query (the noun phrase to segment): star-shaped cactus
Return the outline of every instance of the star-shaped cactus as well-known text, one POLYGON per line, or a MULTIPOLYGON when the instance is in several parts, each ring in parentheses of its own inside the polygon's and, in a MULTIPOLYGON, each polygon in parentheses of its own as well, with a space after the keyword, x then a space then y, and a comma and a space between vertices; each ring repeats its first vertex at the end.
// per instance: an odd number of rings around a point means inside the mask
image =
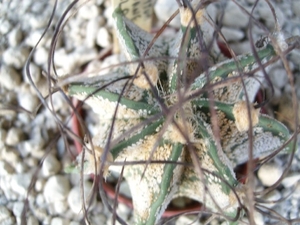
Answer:
MULTIPOLYGON (((252 148, 253 158, 265 156, 280 148, 290 136, 286 127, 279 122, 265 115, 261 115, 253 102, 263 77, 256 73, 262 65, 278 55, 271 43, 256 51, 257 57, 252 54, 241 55, 233 59, 220 62, 223 58, 213 37, 214 30, 206 13, 205 7, 200 4, 192 7, 180 6, 181 28, 174 38, 155 37, 139 28, 124 16, 120 7, 115 9, 113 15, 117 36, 122 50, 129 62, 112 68, 108 74, 81 79, 66 86, 66 93, 88 103, 99 115, 99 133, 93 137, 94 154, 85 151, 84 173, 96 173, 95 164, 99 170, 101 163, 106 161, 104 170, 116 170, 121 172, 122 167, 113 165, 114 162, 125 163, 123 174, 131 190, 136 224, 156 224, 172 199, 183 196, 199 201, 212 211, 235 217, 238 211, 239 201, 243 202, 243 185, 237 181, 234 171, 234 167, 249 160, 249 149, 252 148), (104 159, 102 153, 106 153, 104 159)), ((283 151, 288 151, 291 146, 287 145, 283 151)), ((78 159, 79 170, 81 164, 78 159)))

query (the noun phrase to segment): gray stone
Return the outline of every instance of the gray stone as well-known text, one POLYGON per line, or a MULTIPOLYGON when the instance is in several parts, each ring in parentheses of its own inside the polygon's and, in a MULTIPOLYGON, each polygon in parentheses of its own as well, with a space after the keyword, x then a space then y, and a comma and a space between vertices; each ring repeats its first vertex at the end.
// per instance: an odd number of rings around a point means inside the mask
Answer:
POLYGON ((244 32, 238 29, 226 27, 223 27, 221 30, 222 33, 226 39, 226 40, 230 42, 231 41, 238 41, 244 38, 245 35, 244 32))
POLYGON ((300 17, 300 9, 299 4, 300 6, 300 0, 295 0, 291 1, 292 5, 291 3, 291 8, 293 12, 296 16, 300 17))
MULTIPOLYGON (((171 16, 178 8, 178 6, 174 1, 170 0, 158 0, 155 5, 154 8, 155 13, 158 19, 163 22, 166 22, 171 16)), ((180 28, 180 16, 178 15, 171 21, 170 25, 176 28, 180 28)))
POLYGON ((222 22, 225 26, 237 28, 246 28, 249 23, 249 18, 235 3, 231 1, 227 1, 226 7, 224 11, 224 14, 222 22))

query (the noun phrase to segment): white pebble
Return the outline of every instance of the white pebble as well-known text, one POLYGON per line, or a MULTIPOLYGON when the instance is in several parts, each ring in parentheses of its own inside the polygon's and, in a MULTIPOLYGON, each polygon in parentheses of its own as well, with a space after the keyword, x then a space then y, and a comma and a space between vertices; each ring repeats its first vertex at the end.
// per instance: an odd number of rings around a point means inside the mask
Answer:
MULTIPOLYGON (((68 199, 68 203, 70 208, 75 214, 82 213, 82 207, 81 192, 81 188, 80 186, 77 186, 73 187, 69 194, 68 199)), ((84 194, 86 202, 87 205, 89 202, 89 198, 92 194, 92 185, 90 182, 86 181, 84 183, 84 194)), ((93 199, 92 203, 92 207, 94 204, 96 199, 93 199)))
POLYGON ((238 29, 226 27, 223 27, 221 30, 222 34, 223 34, 227 41, 238 41, 244 38, 245 35, 244 32, 238 29))
MULTIPOLYGON (((30 74, 29 74, 33 82, 36 83, 38 82, 41 76, 41 71, 40 67, 39 67, 35 64, 34 63, 30 63, 29 66, 29 70, 30 74)), ((28 83, 30 83, 29 78, 28 80, 28 76, 25 70, 25 68, 24 66, 23 73, 23 80, 28 83)))
POLYGON ((21 69, 24 65, 28 57, 29 53, 29 52, 28 48, 20 46, 16 47, 11 47, 9 48, 5 51, 4 52, 2 58, 3 56, 3 62, 7 65, 9 65, 14 67, 17 69, 21 69))
POLYGON ((253 219, 254 217, 255 225, 264 225, 265 223, 263 215, 255 210, 254 209, 253 215, 254 215, 253 219))
POLYGON ((70 190, 70 186, 68 178, 62 175, 57 175, 50 177, 47 181, 44 188, 44 196, 47 203, 52 203, 56 201, 66 200, 64 199, 66 199, 68 195, 70 190))
POLYGON ((274 68, 272 68, 270 72, 270 76, 275 87, 279 88, 280 89, 284 87, 288 82, 288 77, 285 69, 284 68, 280 68, 276 67, 274 68))
MULTIPOLYGON (((173 3, 175 2, 172 0, 158 0, 155 5, 154 8, 154 9, 156 16, 160 21, 165 22, 169 19, 174 12, 178 9, 178 5, 173 3)), ((178 15, 171 21, 170 25, 176 28, 180 28, 180 16, 178 15)))
POLYGON ((0 33, 3 35, 8 33, 12 28, 12 24, 7 20, 2 20, 0 24, 0 33))
POLYGON ((10 225, 15 224, 15 218, 12 216, 10 211, 4 206, 1 206, 0 204, 0 224, 3 225, 10 225))
POLYGON ((56 201, 52 203, 51 202, 48 206, 48 210, 49 214, 53 215, 64 214, 67 210, 68 208, 68 204, 66 200, 62 200, 60 201, 56 201))
POLYGON ((43 195, 44 194, 38 193, 40 194, 37 194, 35 201, 35 202, 38 207, 43 207, 45 204, 45 199, 43 195))
POLYGON ((52 218, 50 225, 69 225, 69 220, 64 218, 57 217, 53 217, 55 218, 52 218))
POLYGON ((35 190, 38 192, 42 191, 44 187, 46 182, 45 179, 41 179, 41 178, 37 180, 35 184, 35 190))
POLYGON ((13 206, 13 214, 16 216, 14 217, 19 217, 23 214, 22 213, 24 206, 24 202, 22 201, 20 202, 15 202, 13 206))
POLYGON ((7 135, 6 140, 6 144, 9 145, 13 146, 16 145, 24 139, 24 134, 22 129, 17 127, 13 127, 9 129, 7 135))
POLYGON ((265 203, 261 204, 269 208, 273 208, 275 205, 276 207, 277 201, 281 199, 281 193, 276 189, 272 191, 262 198, 268 203, 265 203))
POLYGON ((48 52, 45 48, 41 47, 36 49, 33 55, 33 59, 36 64, 40 66, 45 66, 47 64, 48 56, 48 52))
POLYGON ((287 176, 282 180, 281 184, 286 188, 292 187, 294 185, 298 182, 300 181, 300 174, 296 173, 294 174, 292 174, 287 176))
POLYGON ((57 158, 52 154, 49 154, 45 159, 43 163, 42 170, 43 176, 46 177, 53 175, 59 172, 61 168, 61 165, 57 158))
POLYGON ((78 10, 78 14, 77 15, 83 19, 87 19, 87 20, 97 17, 100 13, 99 8, 94 4, 91 3, 93 2, 89 2, 85 4, 78 10))
POLYGON ((0 84, 1 84, 6 88, 9 90, 13 90, 18 87, 21 83, 21 77, 18 73, 13 67, 5 65, 1 65, 0 73, 1 75, 0 84))
POLYGON ((111 46, 112 42, 111 38, 109 33, 105 27, 101 27, 98 31, 97 34, 97 38, 96 43, 100 46, 104 48, 106 48, 110 46, 111 46))
POLYGON ((18 95, 18 101, 20 106, 27 110, 31 112, 34 112, 39 104, 40 102, 37 96, 29 92, 23 93, 25 92, 20 92, 18 95))
POLYGON ((18 26, 13 29, 12 29, 8 35, 8 41, 10 46, 14 47, 20 44, 23 37, 22 35, 22 31, 20 27, 21 26, 18 26))
POLYGON ((258 177, 263 185, 268 187, 269 186, 273 185, 276 181, 277 182, 281 175, 282 175, 283 171, 282 167, 278 165, 273 163, 268 163, 270 164, 264 164, 258 171, 258 177))
POLYGON ((85 43, 87 47, 92 48, 93 48, 96 42, 97 32, 99 30, 99 26, 100 26, 98 21, 99 17, 95 17, 97 18, 92 19, 87 22, 85 36, 85 43))
POLYGON ((14 192, 18 194, 22 197, 25 197, 27 194, 28 188, 30 184, 32 178, 32 174, 28 173, 23 173, 25 174, 14 174, 11 179, 11 188, 14 192))

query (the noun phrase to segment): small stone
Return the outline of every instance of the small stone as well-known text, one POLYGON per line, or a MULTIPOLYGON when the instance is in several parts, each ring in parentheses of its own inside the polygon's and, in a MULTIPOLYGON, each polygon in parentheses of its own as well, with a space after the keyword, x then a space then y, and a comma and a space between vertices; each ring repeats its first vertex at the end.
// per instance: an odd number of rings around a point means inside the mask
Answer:
POLYGON ((67 199, 70 190, 70 186, 68 178, 62 175, 57 175, 50 177, 47 181, 44 188, 44 196, 47 203, 52 203, 56 201, 61 201, 67 199))
POLYGON ((291 7, 293 12, 296 16, 300 17, 300 9, 299 4, 300 6, 300 0, 295 0, 291 1, 291 7))
POLYGON ((24 173, 28 171, 28 166, 23 162, 17 162, 17 164, 15 166, 15 171, 20 174, 24 173))
POLYGON ((11 47, 9 48, 5 51, 4 52, 2 58, 3 56, 3 62, 7 65, 12 66, 17 69, 21 69, 24 65, 27 59, 29 54, 29 49, 26 47, 18 46, 16 47, 11 47))
POLYGON ((42 191, 44 187, 46 182, 45 179, 38 179, 35 184, 35 190, 38 192, 42 191))
POLYGON ((55 218, 52 218, 50 225, 69 225, 69 220, 67 219, 62 218, 58 217, 53 217, 55 218))
POLYGON ((39 48, 37 48, 34 53, 33 58, 34 62, 39 66, 45 66, 47 64, 48 56, 48 52, 45 48, 41 47, 39 48))
POLYGON ((13 127, 9 129, 7 135, 6 140, 6 144, 9 145, 14 146, 21 142, 24 138, 24 134, 22 129, 15 127, 13 127))
POLYGON ((99 8, 94 4, 91 3, 93 2, 88 2, 82 6, 78 11, 78 13, 77 15, 83 19, 89 20, 90 19, 97 17, 100 13, 99 8))
POLYGON ((38 219, 31 215, 31 216, 28 217, 27 221, 27 225, 39 225, 39 223, 38 219))
MULTIPOLYGON (((167 21, 178 8, 178 5, 173 3, 175 2, 171 0, 157 0, 155 4, 154 9, 156 16, 159 20, 163 22, 163 23, 167 21)), ((180 16, 178 15, 171 21, 170 25, 176 28, 180 28, 180 16)))
POLYGON ((21 77, 18 73, 13 67, 5 65, 1 65, 0 73, 1 75, 0 84, 1 84, 6 88, 9 90, 12 90, 18 87, 21 83, 21 77))
POLYGON ((239 7, 238 5, 231 1, 227 1, 227 2, 226 6, 224 10, 224 14, 222 22, 225 26, 237 28, 246 28, 249 23, 249 18, 239 7))
POLYGON ((29 185, 30 185, 32 177, 32 174, 28 173, 23 173, 25 174, 14 174, 11 179, 11 188, 14 192, 18 194, 22 197, 26 197, 29 185))
POLYGON ((43 207, 45 204, 45 200, 43 194, 39 193, 40 194, 37 194, 35 201, 35 202, 38 207, 43 207))
POLYGON ((261 167, 258 171, 258 177, 263 185, 268 187, 272 185, 276 182, 277 182, 281 175, 282 175, 283 171, 282 167, 278 165, 273 163, 268 163, 270 164, 265 164, 261 166, 261 167))
POLYGON ((9 164, 5 161, 4 160, 0 160, 0 177, 3 176, 10 175, 8 174, 13 174, 14 172, 14 168, 9 164))
POLYGON ((10 211, 4 206, 1 206, 0 204, 0 224, 3 225, 10 225, 15 224, 15 218, 12 216, 10 211))
POLYGON ((7 136, 7 131, 4 129, 0 128, 0 149, 5 145, 5 141, 7 136))
POLYGON ((286 70, 284 68, 280 68, 276 67, 274 69, 273 67, 269 74, 272 80, 272 84, 276 87, 280 89, 284 87, 288 82, 288 76, 286 70))
POLYGON ((10 46, 15 47, 20 44, 23 37, 21 28, 18 26, 13 29, 12 29, 8 35, 8 41, 10 46))
POLYGON ((276 5, 273 5, 276 15, 276 20, 274 19, 273 14, 267 2, 263 1, 259 1, 257 7, 258 14, 263 21, 264 19, 266 26, 270 29, 274 29, 274 28, 276 25, 277 20, 281 28, 285 22, 285 16, 279 7, 276 7, 276 5))
POLYGON ((20 92, 18 96, 18 101, 20 106, 27 110, 31 112, 35 112, 36 109, 40 102, 37 96, 32 94, 29 92, 24 93, 20 92))
POLYGON ((238 41, 244 38, 245 35, 244 32, 238 29, 226 27, 223 27, 221 30, 222 34, 223 34, 227 41, 238 41))
POLYGON ((263 215, 255 210, 254 209, 254 213, 253 215, 255 216, 253 216, 255 223, 255 225, 264 225, 265 223, 263 215))
POLYGON ((297 174, 292 174, 287 176, 282 180, 281 184, 286 188, 292 187, 293 185, 297 185, 296 184, 300 179, 300 174, 296 173, 297 174))
POLYGON ((263 196, 263 200, 267 201, 265 202, 267 203, 262 203, 262 205, 266 206, 264 207, 273 208, 275 205, 276 207, 277 201, 279 201, 280 200, 282 196, 280 192, 276 189, 274 189, 274 190, 267 194, 268 195, 263 196))
MULTIPOLYGON (((41 71, 40 67, 39 67, 35 64, 31 62, 29 65, 29 70, 30 74, 29 75, 34 83, 37 83, 39 80, 41 76, 41 71)), ((27 83, 31 84, 31 83, 27 75, 25 68, 23 70, 23 80, 27 83)))
POLYGON ((24 206, 24 202, 22 201, 20 202, 15 202, 13 206, 13 213, 15 216, 16 217, 21 217, 24 206))
MULTIPOLYGON (((68 203, 70 208, 75 214, 82 213, 82 205, 81 192, 81 188, 80 186, 77 186, 73 187, 69 194, 68 199, 68 203)), ((84 183, 84 195, 86 200, 86 204, 90 203, 89 202, 89 196, 93 196, 91 194, 92 189, 92 185, 90 182, 86 181, 84 183)), ((92 204, 93 206, 94 204, 96 199, 93 199, 92 204)))
POLYGON ((59 172, 61 168, 61 164, 60 163, 57 159, 53 154, 49 154, 45 159, 43 163, 42 170, 43 176, 46 177, 53 175, 59 172))
POLYGON ((93 19, 88 21, 86 28, 86 32, 85 41, 87 47, 93 48, 96 42, 97 32, 99 30, 99 26, 100 26, 98 21, 98 17, 97 17, 93 19))
POLYGON ((104 48, 110 47, 112 45, 112 41, 109 33, 105 27, 101 27, 98 31, 97 34, 97 38, 96 43, 100 46, 104 48))

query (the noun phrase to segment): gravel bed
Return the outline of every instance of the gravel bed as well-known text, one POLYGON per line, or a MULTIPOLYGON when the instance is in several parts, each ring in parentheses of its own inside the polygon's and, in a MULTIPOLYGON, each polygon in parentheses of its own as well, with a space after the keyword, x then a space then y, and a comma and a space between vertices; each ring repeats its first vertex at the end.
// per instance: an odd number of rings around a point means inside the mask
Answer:
MULTIPOLYGON (((39 106, 41 102, 39 96, 47 96, 49 87, 46 79, 47 61, 55 26, 71 1, 65 0, 58 1, 52 24, 37 48, 30 63, 30 71, 37 90, 31 85, 26 75, 24 66, 29 55, 44 31, 53 10, 54 0, 10 0, 1 0, 0 5, 0 145, 0 224, 21 224, 23 218, 27 218, 26 224, 76 225, 82 223, 83 214, 81 199, 80 174, 64 174, 64 168, 73 160, 67 149, 74 153, 74 146, 66 146, 63 136, 59 136, 61 120, 67 128, 71 126, 70 118, 71 110, 68 103, 59 92, 52 95, 53 104, 49 106, 51 110, 39 106)), ((54 60, 57 75, 79 74, 83 67, 96 68, 112 62, 102 62, 97 59, 103 49, 109 50, 113 46, 110 0, 90 0, 77 10, 70 10, 74 14, 68 22, 58 40, 54 60)), ((237 55, 251 51, 247 30, 248 18, 242 10, 232 1, 219 1, 208 8, 209 13, 214 20, 218 20, 224 9, 222 32, 237 55)), ((263 198, 274 201, 284 198, 281 202, 265 205, 277 211, 281 215, 289 219, 300 218, 300 152, 296 151, 291 168, 279 187, 263 198)), ((278 110, 281 115, 291 111, 290 97, 292 89, 282 64, 277 62, 269 72, 274 85, 274 97, 270 105, 278 110)), ((272 0, 280 24, 287 35, 300 35, 300 0, 276 1, 272 0)), ((260 168, 257 173, 257 190, 271 186, 281 176, 288 160, 287 156, 279 156, 260 168)), ((95 196, 87 212, 90 224, 112 224, 112 214, 108 211, 99 198, 95 196)), ((159 27, 169 18, 177 6, 174 0, 158 0, 155 6, 155 12, 158 18, 155 26, 159 27)), ((266 1, 260 1, 254 16, 272 31, 275 24, 272 14, 266 1)), ((288 56, 296 85, 300 84, 300 51, 295 51, 288 56)), ((130 222, 131 210, 121 203, 117 211, 120 216, 130 222)), ((85 177, 83 183, 85 191, 84 195, 88 197, 93 187, 89 177, 85 177)), ((255 217, 257 225, 273 222, 269 218, 257 213, 255 217)), ((255 0, 238 1, 247 11, 251 10, 255 0)), ((92 118, 95 114, 88 112, 91 117, 87 123, 92 134, 96 129, 92 118)), ((183 215, 175 224, 190 224, 193 220, 183 215)), ((253 40, 259 40, 263 34, 259 29, 253 29, 253 40)), ((168 32, 178 28, 178 22, 172 22, 168 32)), ((280 119, 288 124, 291 129, 295 129, 286 117, 280 119)), ((127 192, 126 185, 122 184, 121 192, 127 192)), ((219 220, 214 220, 210 224, 217 224, 219 220)), ((300 96, 300 91, 298 87, 296 96, 300 96)), ((113 55, 109 60, 115 60, 113 55)))

